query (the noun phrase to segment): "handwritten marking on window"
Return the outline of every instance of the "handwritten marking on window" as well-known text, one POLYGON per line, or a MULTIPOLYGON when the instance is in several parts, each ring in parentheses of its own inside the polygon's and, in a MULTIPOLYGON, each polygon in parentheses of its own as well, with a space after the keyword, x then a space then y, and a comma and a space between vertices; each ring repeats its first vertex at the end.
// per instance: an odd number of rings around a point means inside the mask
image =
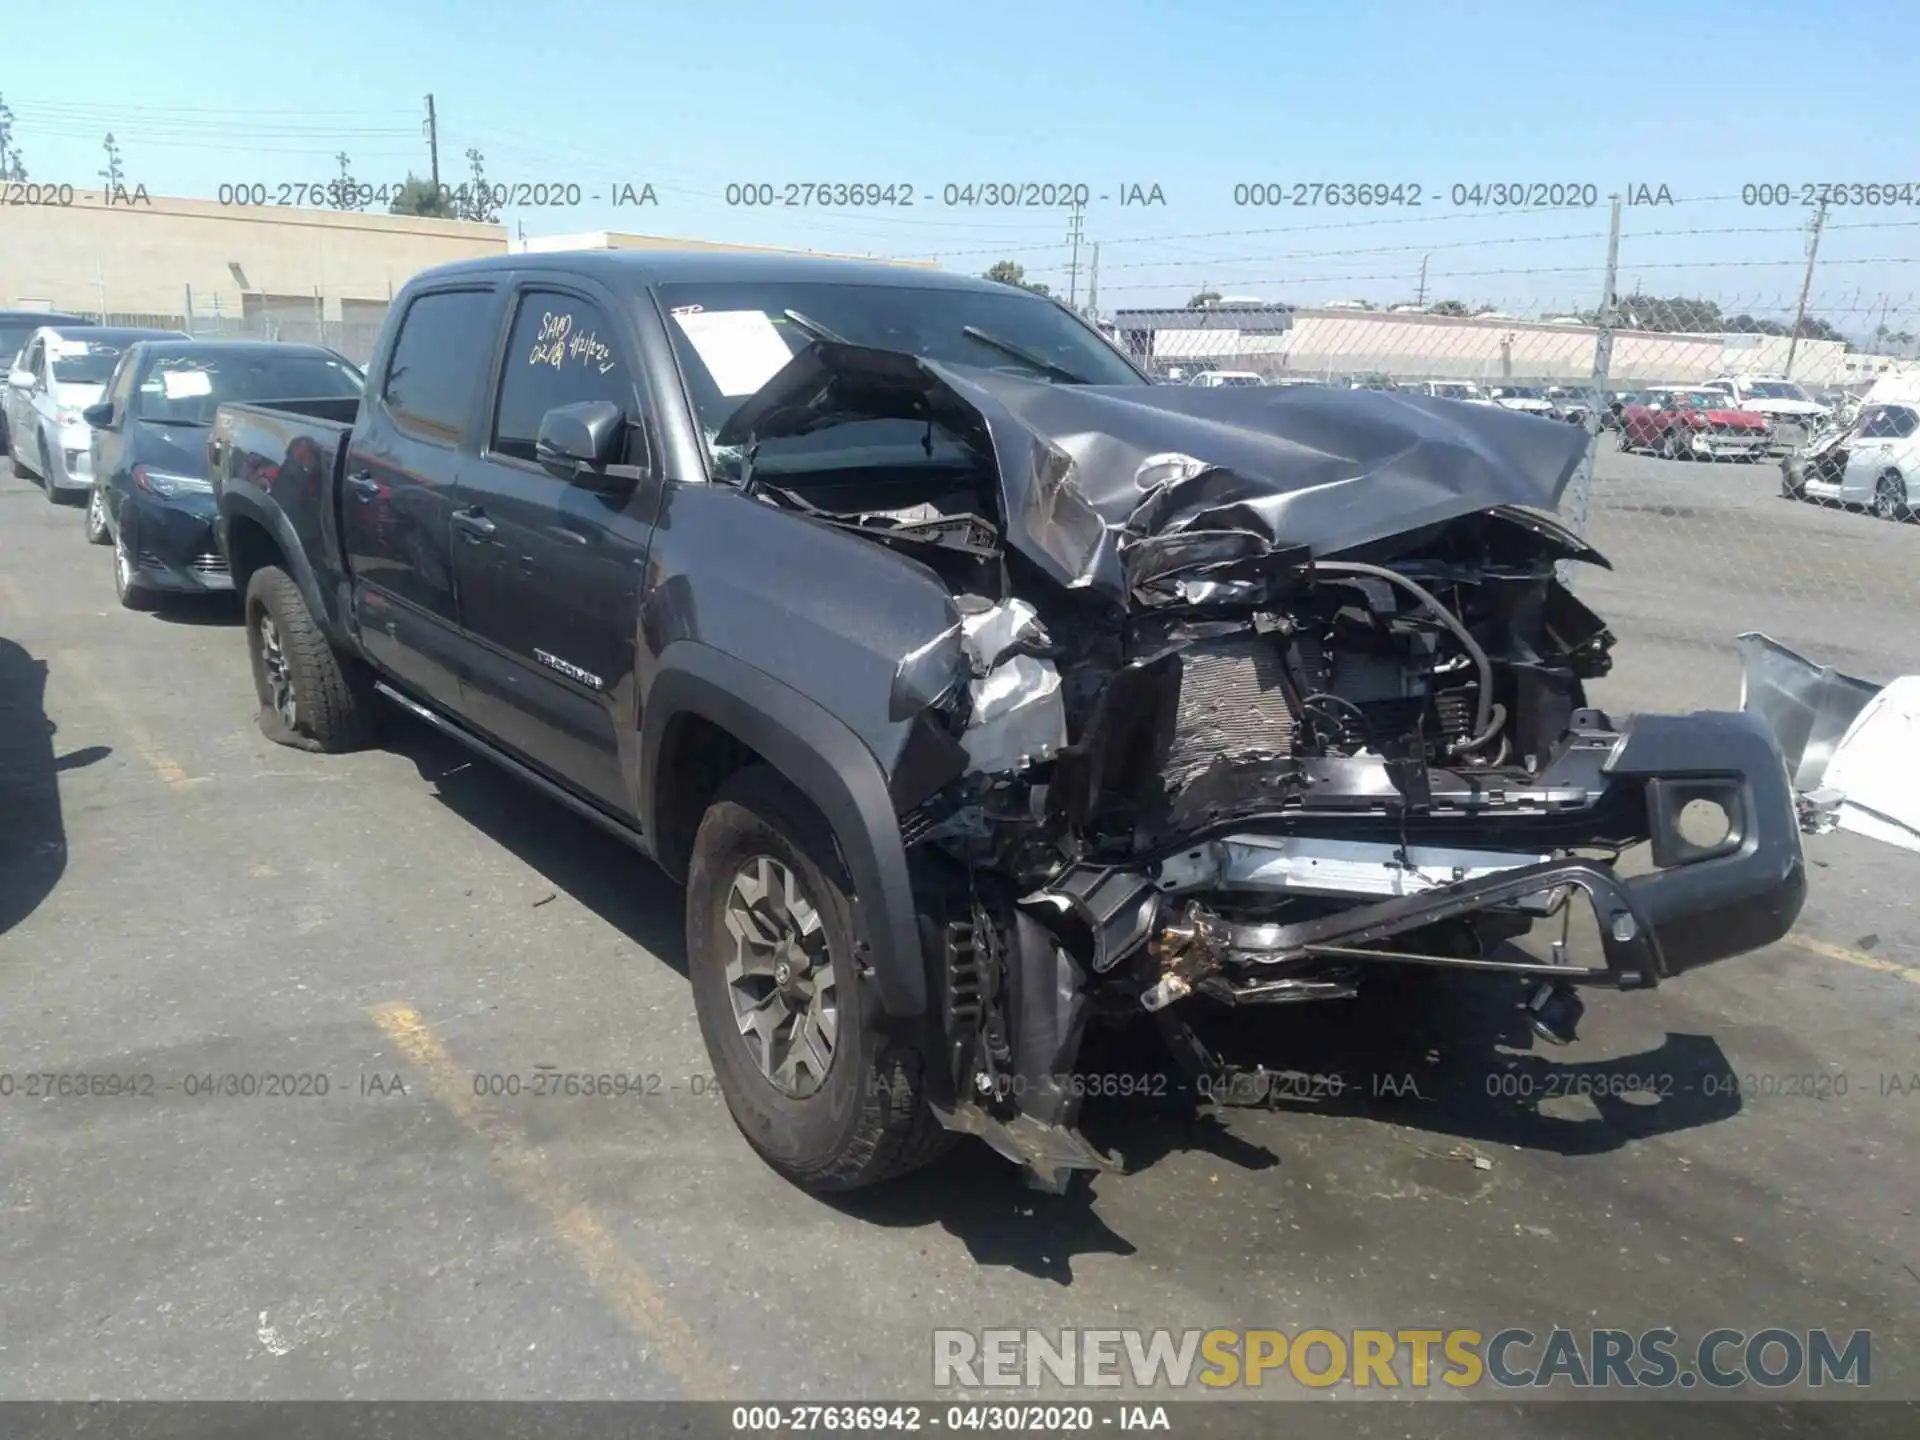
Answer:
POLYGON ((528 358, 530 366, 547 366, 556 370, 562 369, 569 361, 594 366, 599 374, 607 374, 618 364, 608 346, 597 339, 597 331, 574 332, 574 316, 547 312, 543 315, 539 333, 528 358))

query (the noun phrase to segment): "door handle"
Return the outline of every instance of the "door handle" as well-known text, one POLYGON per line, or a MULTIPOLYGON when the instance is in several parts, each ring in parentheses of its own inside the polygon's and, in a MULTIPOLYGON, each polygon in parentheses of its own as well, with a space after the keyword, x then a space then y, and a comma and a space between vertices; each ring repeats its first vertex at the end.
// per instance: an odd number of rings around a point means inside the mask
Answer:
POLYGON ((346 481, 347 486, 363 501, 372 499, 378 495, 380 487, 369 471, 361 471, 350 475, 346 481))
POLYGON ((454 511, 451 518, 456 527, 466 533, 472 542, 492 536, 497 530, 497 525, 477 509, 454 511))

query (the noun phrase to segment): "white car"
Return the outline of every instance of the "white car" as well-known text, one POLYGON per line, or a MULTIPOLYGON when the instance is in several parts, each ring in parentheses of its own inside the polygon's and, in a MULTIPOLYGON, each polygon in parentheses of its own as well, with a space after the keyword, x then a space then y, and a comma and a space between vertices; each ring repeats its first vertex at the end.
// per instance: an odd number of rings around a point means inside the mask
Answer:
POLYGON ((1831 409, 1814 400, 1799 384, 1781 376, 1753 376, 1727 375, 1705 383, 1701 388, 1720 391, 1732 402, 1727 408, 1762 414, 1774 428, 1774 449, 1789 452, 1820 431, 1831 419, 1831 409))
POLYGON ((1227 370, 1206 370, 1195 375, 1189 384, 1206 388, 1263 386, 1267 383, 1266 378, 1255 372, 1227 370))
POLYGON ((1833 431, 1819 438, 1802 453, 1790 456, 1783 462, 1783 492, 1791 498, 1869 507, 1876 517, 1898 521, 1915 514, 1913 500, 1920 495, 1920 404, 1868 404, 1848 431, 1833 431))
POLYGON ((1416 393, 1476 405, 1491 406, 1497 403, 1476 383, 1464 381, 1437 380, 1422 382, 1413 387, 1416 393))
POLYGON ((1553 403, 1536 388, 1520 386, 1501 386, 1492 388, 1489 393, 1493 403, 1503 408, 1523 413, 1535 414, 1544 417, 1550 417, 1553 411, 1553 403))
POLYGON ((102 398, 106 385, 126 348, 137 340, 153 338, 189 339, 183 332, 145 329, 46 326, 36 330, 17 355, 7 376, 6 405, 9 454, 16 472, 40 477, 48 500, 58 503, 63 494, 90 490, 92 432, 81 413, 102 398))

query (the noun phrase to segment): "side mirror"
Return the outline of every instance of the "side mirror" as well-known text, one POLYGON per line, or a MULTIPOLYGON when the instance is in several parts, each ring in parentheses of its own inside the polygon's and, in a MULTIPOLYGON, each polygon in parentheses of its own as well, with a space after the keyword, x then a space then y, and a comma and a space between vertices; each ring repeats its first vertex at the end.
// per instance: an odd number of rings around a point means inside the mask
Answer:
POLYGON ((619 488, 607 482, 631 477, 609 477, 600 473, 619 459, 627 421, 620 407, 610 401, 588 401, 555 407, 544 414, 537 433, 536 452, 541 463, 559 478, 591 488, 619 488))
POLYGON ((34 384, 32 372, 22 369, 16 369, 9 372, 7 382, 10 388, 18 390, 30 390, 34 384))
POLYGON ((86 407, 81 413, 83 420, 92 428, 110 430, 114 428, 114 405, 110 402, 103 402, 86 407))

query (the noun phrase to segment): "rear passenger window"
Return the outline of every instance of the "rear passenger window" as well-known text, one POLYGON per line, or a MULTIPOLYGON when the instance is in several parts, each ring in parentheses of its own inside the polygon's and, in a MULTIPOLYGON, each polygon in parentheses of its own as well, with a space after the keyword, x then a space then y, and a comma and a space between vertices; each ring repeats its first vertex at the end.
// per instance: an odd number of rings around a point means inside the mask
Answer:
POLYGON ((635 391, 604 312, 592 302, 557 292, 529 291, 521 296, 504 366, 490 449, 499 454, 531 462, 536 461, 536 441, 541 420, 551 408, 587 401, 611 401, 631 420, 635 418, 635 391))
POLYGON ((487 291, 448 291, 421 295, 408 306, 390 359, 382 395, 398 423, 431 439, 454 443, 461 438, 482 372, 488 367, 493 349, 494 294, 487 291))

